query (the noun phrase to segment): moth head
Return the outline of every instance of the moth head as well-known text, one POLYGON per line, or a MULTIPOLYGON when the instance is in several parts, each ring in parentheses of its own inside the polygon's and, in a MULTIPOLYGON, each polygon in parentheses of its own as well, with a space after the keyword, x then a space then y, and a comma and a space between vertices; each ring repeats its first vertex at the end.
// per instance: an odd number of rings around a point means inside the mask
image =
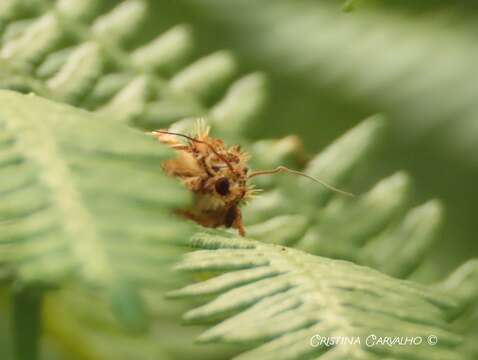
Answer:
POLYGON ((246 183, 244 178, 221 176, 214 180, 213 186, 216 196, 221 199, 223 203, 228 204, 238 204, 242 202, 247 192, 246 183))
POLYGON ((239 164, 241 159, 246 160, 248 156, 244 153, 240 154, 240 146, 234 146, 229 154, 222 154, 216 150, 215 146, 208 141, 173 132, 161 130, 156 130, 152 134, 165 134, 183 137, 192 142, 203 144, 225 165, 228 170, 228 175, 219 177, 214 183, 214 190, 226 203, 232 200, 237 203, 241 202, 248 195, 247 180, 257 176, 271 175, 285 172, 291 174, 304 177, 314 181, 334 192, 353 197, 353 194, 337 188, 319 179, 300 171, 294 170, 281 166, 271 170, 262 170, 249 173, 247 167, 234 166, 232 162, 227 157, 227 155, 234 156, 239 164))

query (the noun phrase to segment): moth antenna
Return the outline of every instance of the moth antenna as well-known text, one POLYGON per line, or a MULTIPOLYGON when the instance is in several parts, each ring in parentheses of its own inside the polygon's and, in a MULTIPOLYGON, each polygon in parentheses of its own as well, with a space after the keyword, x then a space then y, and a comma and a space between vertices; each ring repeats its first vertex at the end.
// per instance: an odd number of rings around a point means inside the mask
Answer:
POLYGON ((152 132, 155 133, 159 133, 166 134, 183 137, 190 141, 198 143, 204 144, 219 158, 224 162, 233 173, 237 173, 236 172, 233 167, 227 159, 219 153, 216 150, 211 144, 206 141, 200 140, 184 134, 173 132, 162 130, 156 130, 152 132))
POLYGON ((199 140, 192 137, 184 134, 178 133, 162 130, 154 130, 153 133, 169 134, 170 135, 179 136, 191 141, 200 143, 204 143, 204 141, 199 140))
POLYGON ((333 191, 347 196, 354 197, 355 195, 337 188, 321 180, 302 172, 295 170, 293 170, 283 166, 280 166, 271 170, 267 170, 255 171, 249 174, 248 179, 256 176, 269 175, 275 174, 283 172, 289 173, 307 178, 318 183, 323 186, 333 191))

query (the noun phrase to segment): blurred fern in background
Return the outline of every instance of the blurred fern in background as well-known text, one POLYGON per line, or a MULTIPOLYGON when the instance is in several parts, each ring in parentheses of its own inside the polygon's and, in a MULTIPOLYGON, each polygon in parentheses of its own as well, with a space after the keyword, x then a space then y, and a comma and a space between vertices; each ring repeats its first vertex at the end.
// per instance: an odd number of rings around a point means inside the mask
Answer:
POLYGON ((476 144, 477 130, 475 17, 477 5, 469 0, 453 6, 432 0, 413 4, 407 2, 282 0, 274 2, 191 0, 160 2, 141 0, 3 0, 0 5, 0 89, 0 211, 0 313, 0 354, 2 358, 33 359, 221 359, 233 357, 255 359, 476 359, 477 269, 477 247, 472 241, 476 232, 476 144), (171 211, 188 203, 191 195, 161 172, 160 162, 173 154, 144 132, 152 129, 169 127, 187 133, 198 116, 205 117, 214 135, 231 144, 240 144, 252 155, 251 166, 258 170, 284 164, 358 193, 358 198, 346 199, 303 179, 283 175, 255 181, 265 191, 244 209, 248 240, 220 230, 206 231, 170 215, 171 211), (316 334, 327 336, 438 336, 438 346, 401 347, 311 346, 310 339, 316 334), (192 247, 201 249, 187 254, 173 270, 171 264, 192 247), (185 311, 184 320, 201 326, 183 327, 180 318, 185 311), (169 291, 169 298, 188 298, 187 303, 164 298, 169 291))

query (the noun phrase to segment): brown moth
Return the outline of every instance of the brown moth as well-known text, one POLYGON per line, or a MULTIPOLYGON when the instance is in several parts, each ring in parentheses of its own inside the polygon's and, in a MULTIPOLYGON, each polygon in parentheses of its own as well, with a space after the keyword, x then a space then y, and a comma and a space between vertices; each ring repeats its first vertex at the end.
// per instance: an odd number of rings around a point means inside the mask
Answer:
POLYGON ((151 132, 158 140, 177 151, 179 157, 162 162, 162 167, 168 175, 178 178, 187 188, 195 194, 194 203, 190 209, 177 210, 179 214, 204 226, 214 228, 222 226, 237 229, 241 236, 246 236, 242 218, 241 206, 257 194, 258 190, 248 182, 254 176, 274 174, 281 172, 287 172, 309 178, 337 192, 348 195, 352 194, 342 191, 306 174, 280 166, 272 170, 249 172, 247 165, 250 157, 246 152, 242 151, 239 145, 227 146, 223 141, 209 136, 209 128, 199 125, 195 136, 191 136, 166 130, 158 130, 151 132))

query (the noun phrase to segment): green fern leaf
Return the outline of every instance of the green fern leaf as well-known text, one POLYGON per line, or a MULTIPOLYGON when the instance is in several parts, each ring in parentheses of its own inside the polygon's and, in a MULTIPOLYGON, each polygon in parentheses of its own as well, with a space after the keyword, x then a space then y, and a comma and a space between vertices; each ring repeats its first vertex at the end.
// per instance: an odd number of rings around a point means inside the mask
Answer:
MULTIPOLYGON (((341 195, 335 195, 327 189, 305 179, 290 178, 260 184, 271 188, 244 208, 244 217, 248 225, 248 235, 255 239, 298 248, 313 254, 352 261, 364 265, 373 267, 392 276, 407 277, 418 269, 435 241, 442 222, 442 204, 436 199, 414 208, 408 210, 411 181, 406 173, 400 172, 381 180, 368 191, 355 198, 348 198, 341 195)), ((380 142, 385 128, 385 120, 380 117, 372 117, 349 131, 318 154, 305 167, 305 172, 335 185, 345 187, 356 170, 365 167, 370 154, 380 142)), ((287 162, 287 157, 295 151, 294 139, 289 141, 251 144, 255 167, 273 167, 287 162), (261 154, 273 154, 268 157, 261 154)))
POLYGON ((237 128, 242 131, 258 112, 264 100, 264 77, 256 74, 237 79, 237 65, 233 56, 227 52, 217 52, 191 62, 190 56, 194 42, 189 27, 182 25, 177 26, 146 43, 138 43, 134 37, 147 14, 147 2, 143 0, 130 0, 122 2, 105 13, 97 1, 63 0, 51 3, 46 0, 36 0, 41 5, 33 12, 21 11, 20 0, 12 1, 12 5, 0 10, 0 19, 4 19, 5 35, 0 46, 0 87, 28 92, 32 91, 42 96, 106 114, 120 121, 144 128, 168 127, 171 123, 187 117, 208 115, 220 122, 230 116, 234 116, 234 122, 243 124, 237 128), (226 96, 221 95, 227 87, 226 96))
POLYGON ((165 352, 158 336, 152 331, 134 335, 119 326, 117 321, 111 314, 106 303, 100 298, 87 294, 80 288, 69 286, 67 288, 55 293, 51 293, 46 297, 44 313, 45 327, 48 337, 61 344, 66 358, 91 359, 106 359, 111 358, 124 360, 131 359, 161 359, 167 360, 174 359, 165 352))
POLYGON ((1 90, 0 97, 1 178, 0 191, 2 198, 0 206, 0 263, 11 269, 17 282, 26 285, 39 282, 55 285, 72 276, 79 279, 87 288, 99 288, 109 293, 114 311, 128 324, 136 327, 142 306, 134 288, 161 286, 162 277, 151 278, 161 264, 167 264, 173 253, 163 244, 185 241, 190 233, 189 225, 169 216, 169 209, 185 205, 190 197, 174 180, 167 178, 158 170, 160 161, 170 155, 169 151, 141 133, 91 114, 34 97, 1 90))
POLYGON ((391 278, 376 271, 347 262, 322 258, 281 246, 240 239, 212 231, 194 236, 191 243, 195 247, 205 249, 188 254, 176 268, 183 271, 206 272, 225 272, 218 276, 171 293, 171 297, 182 297, 217 296, 211 302, 185 313, 184 319, 189 322, 200 323, 224 320, 200 336, 199 340, 203 342, 225 342, 242 343, 255 348, 237 357, 237 359, 300 359, 304 358, 343 359, 462 359, 454 350, 461 339, 451 331, 448 318, 453 311, 457 311, 458 304, 447 295, 414 283, 391 278), (366 346, 366 337, 373 334, 379 337, 407 336, 424 338, 433 334, 441 340, 435 347, 425 343, 420 346, 366 346), (311 339, 318 335, 325 337, 360 337, 361 345, 311 346, 311 339))
POLYGON ((477 325, 478 311, 478 259, 473 259, 464 263, 444 280, 435 286, 441 291, 453 294, 463 304, 465 309, 454 322, 453 327, 458 331, 464 335, 464 341, 459 350, 461 354, 467 358, 476 358, 478 354, 478 347, 476 341, 478 334, 478 327, 477 325))

